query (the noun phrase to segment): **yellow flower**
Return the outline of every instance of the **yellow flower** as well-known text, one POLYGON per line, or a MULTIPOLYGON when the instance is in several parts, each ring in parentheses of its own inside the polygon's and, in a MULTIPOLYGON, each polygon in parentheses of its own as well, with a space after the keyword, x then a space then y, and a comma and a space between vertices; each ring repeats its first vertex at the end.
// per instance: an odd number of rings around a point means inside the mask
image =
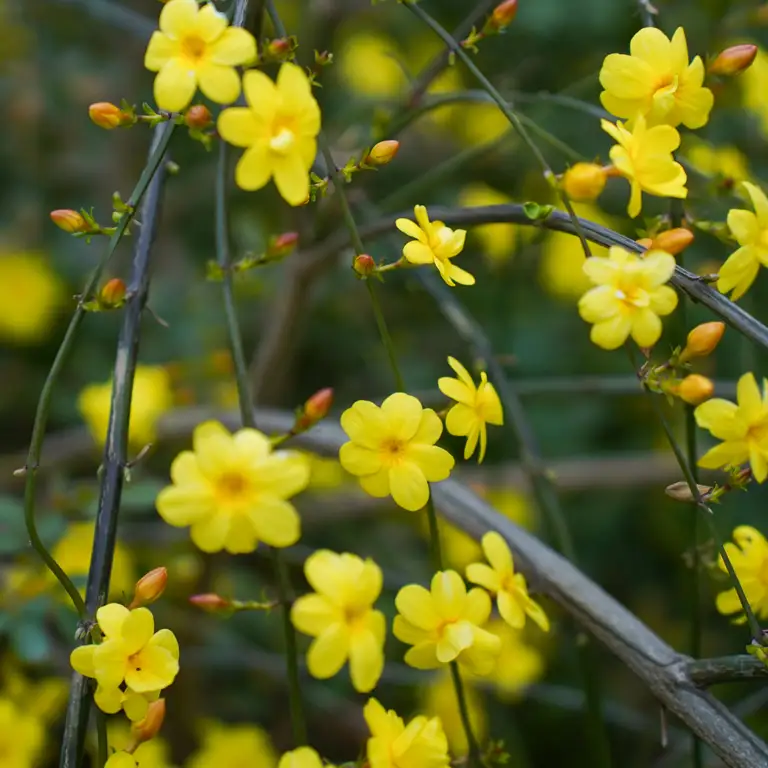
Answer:
POLYGON ((62 283, 51 267, 48 260, 41 255, 33 253, 7 253, 0 253, 0 339, 17 344, 33 344, 45 339, 52 329, 57 310, 60 306, 64 291, 62 283))
POLYGON ((629 216, 634 218, 641 212, 643 191, 649 194, 664 197, 687 198, 686 173, 682 166, 674 160, 672 153, 680 145, 680 136, 676 129, 668 125, 646 126, 645 118, 638 114, 631 132, 621 121, 614 124, 606 120, 601 120, 601 127, 618 143, 610 149, 610 157, 617 170, 630 182, 631 192, 627 210, 629 216))
POLYGON ((0 698, 0 752, 3 768, 31 768, 40 764, 45 740, 45 731, 43 723, 37 718, 24 711, 9 700, 4 698, 0 698))
POLYGON ((384 663, 383 650, 386 632, 385 614, 372 608, 382 589, 382 574, 380 568, 370 559, 363 560, 358 556, 346 553, 338 554, 325 550, 319 550, 306 559, 304 570, 307 580, 316 592, 297 598, 291 609, 291 621, 299 631, 316 638, 311 645, 307 657, 307 663, 310 674, 319 679, 331 678, 349 660, 351 677, 354 688, 360 692, 370 692, 380 678, 384 663))
POLYGON ((218 103, 227 104, 234 102, 240 94, 240 80, 235 66, 252 62, 256 56, 256 44, 252 35, 242 28, 230 27, 226 16, 215 9, 211 2, 198 8, 197 0, 170 0, 160 12, 159 31, 153 32, 146 51, 144 64, 147 69, 158 73, 154 82, 154 96, 159 108, 173 112, 180 111, 188 106, 199 86, 205 96, 218 103))
POLYGON ((69 686, 66 680, 59 678, 45 678, 34 682, 23 675, 16 665, 7 657, 0 672, 3 683, 3 697, 9 700, 21 711, 40 720, 43 724, 48 724, 57 720, 66 704, 69 686))
POLYGON ((287 547, 296 543, 300 535, 300 520, 294 507, 286 500, 304 489, 309 481, 309 468, 303 456, 291 451, 273 451, 269 439, 256 429, 243 429, 232 435, 218 422, 208 421, 196 427, 193 436, 193 451, 184 451, 177 456, 170 467, 173 484, 159 492, 156 504, 160 516, 169 524, 178 527, 191 526, 191 539, 203 552, 216 552, 224 549, 232 554, 252 552, 260 540, 273 547, 287 547))
POLYGON ((723 294, 732 291, 731 300, 737 300, 746 292, 755 280, 761 265, 768 266, 768 199, 763 191, 755 185, 745 181, 743 185, 751 199, 755 212, 742 209, 732 209, 728 212, 727 223, 730 231, 740 246, 726 261, 720 269, 717 287, 723 294))
MULTIPOLYGON (((138 365, 136 369, 131 401, 131 410, 129 426, 129 443, 135 448, 142 448, 156 439, 156 425, 161 416, 173 406, 173 399, 169 374, 163 367, 138 365)), ((113 381, 102 384, 90 384, 82 390, 78 399, 78 407, 95 441, 100 445, 104 444, 107 432, 113 381)))
POLYGON ((674 272, 675 262, 673 256, 661 251, 649 251, 642 258, 618 246, 612 246, 608 258, 594 257, 585 260, 584 271, 596 285, 579 300, 579 313, 586 322, 594 324, 589 335, 594 344, 610 351, 622 345, 630 335, 640 347, 652 347, 658 340, 663 329, 659 316, 671 314, 677 304, 677 295, 671 287, 665 285, 674 272))
MULTIPOLYGON (((763 535, 753 527, 744 525, 734 529, 733 538, 736 543, 727 542, 723 545, 738 577, 748 602, 758 619, 768 618, 768 543, 763 535)), ((734 623, 744 623, 746 619, 735 588, 718 593, 716 600, 716 608, 722 615, 739 614, 734 623)), ((723 557, 719 557, 718 563, 721 570, 728 573, 723 557)))
POLYGON ((748 162, 744 154, 734 146, 714 146, 703 141, 698 140, 690 144, 686 141, 685 155, 692 166, 701 173, 714 176, 719 176, 730 181, 737 183, 748 180, 749 176, 748 162))
POLYGON ((399 613, 394 619, 393 633, 400 641, 413 646, 405 655, 406 664, 421 669, 430 669, 456 661, 471 673, 485 675, 493 668, 501 645, 500 640, 481 627, 489 620, 491 608, 490 598, 483 589, 474 588, 467 592, 465 585, 458 573, 449 570, 436 573, 432 580, 430 592, 420 585, 408 585, 398 592, 395 603, 399 613))
POLYGON ((139 763, 137 758, 132 754, 125 751, 119 751, 110 755, 103 768, 142 768, 139 763))
MULTIPOLYGON (((448 673, 442 673, 433 679, 424 692, 424 708, 427 713, 438 718, 443 726, 451 753, 456 759, 465 756, 468 751, 468 744, 451 677, 448 673)), ((488 728, 487 718, 482 700, 473 686, 466 685, 464 691, 472 731, 480 743, 484 743, 488 728)))
POLYGON ((280 194, 293 207, 307 202, 309 195, 309 171, 315 159, 317 146, 316 139, 320 129, 321 117, 318 105, 312 93, 310 82, 303 70, 295 64, 287 62, 282 65, 275 84, 264 72, 250 70, 243 75, 243 87, 248 107, 235 107, 223 110, 218 119, 218 131, 224 140, 236 146, 247 148, 236 166, 235 177, 237 185, 246 190, 253 191, 264 187, 272 177, 280 194))
POLYGON ((698 406, 694 411, 697 424, 708 431, 716 438, 723 441, 705 453, 697 462, 700 467, 712 469, 749 463, 756 481, 762 484, 768 475, 768 382, 764 379, 762 396, 753 373, 742 374, 737 385, 737 404, 718 398, 712 399, 698 406))
POLYGON ((343 468, 337 458, 331 458, 308 452, 302 452, 309 464, 310 472, 308 490, 315 492, 322 492, 337 489, 350 480, 348 473, 343 468))
POLYGON ((481 542, 482 548, 490 566, 482 563, 473 563, 466 567, 466 574, 468 581, 480 585, 496 596, 498 610, 502 618, 514 629, 522 629, 528 615, 544 632, 549 630, 549 620, 540 605, 529 596, 526 580, 523 574, 515 572, 512 554, 508 545, 499 533, 492 531, 484 535, 481 542))
POLYGON ((702 60, 697 55, 689 64, 687 44, 683 28, 678 28, 670 41, 662 31, 654 27, 645 27, 635 34, 630 43, 630 55, 610 54, 605 58, 599 77, 604 90, 601 94, 601 102, 607 110, 618 117, 632 119, 638 114, 645 115, 649 126, 662 124, 676 126, 682 123, 693 130, 706 125, 714 100, 712 92, 703 86, 705 72, 702 60))
POLYGON ((768 86, 768 54, 762 49, 758 49, 757 55, 751 66, 738 77, 742 86, 744 106, 751 111, 758 117, 762 133, 768 136, 768 100, 764 97, 768 86))
POLYGON ((371 734, 367 744, 367 757, 371 768, 448 768, 450 763, 447 740, 440 721, 438 717, 428 718, 422 715, 413 718, 406 726, 403 720, 392 710, 385 710, 376 699, 371 698, 366 705, 363 713, 371 734))
MULTIPOLYGON (((140 768, 171 768, 169 745, 161 737, 155 737, 140 744, 134 751, 132 755, 136 765, 140 768)), ((111 720, 108 725, 109 747, 118 751, 127 749, 131 745, 132 739, 129 727, 124 721, 115 722, 111 720)))
POLYGON ((577 162, 564 173, 561 181, 562 187, 571 201, 594 201, 603 191, 606 181, 606 169, 598 164, 585 162, 577 162))
POLYGON ((538 649, 524 641, 522 631, 511 628, 507 622, 500 619, 492 619, 487 626, 487 630, 498 637, 501 642, 501 648, 496 665, 486 679, 494 685, 503 700, 513 701, 520 697, 526 688, 540 678, 544 671, 544 658, 538 649))
POLYGON ((74 670, 87 677, 96 679, 98 685, 94 698, 98 707, 109 714, 124 709, 130 720, 139 720, 145 715, 149 700, 157 698, 159 691, 171 685, 179 669, 179 649, 175 634, 166 628, 155 633, 153 614, 146 608, 138 608, 131 611, 120 604, 112 603, 98 609, 96 618, 104 640, 96 645, 86 645, 75 648, 70 655, 70 662, 74 670))
POLYGON ((192 755, 186 763, 184 768, 221 768, 240 765, 250 768, 275 768, 277 764, 277 755, 266 732, 258 726, 245 724, 239 725, 228 725, 212 722, 207 724, 203 734, 203 742, 199 751, 192 755))
POLYGON ((406 82, 405 74, 397 59, 398 52, 394 42, 387 37, 371 31, 355 32, 344 40, 338 56, 339 71, 347 87, 358 93, 377 98, 397 95, 406 82))
POLYGON ((464 285, 473 285, 476 279, 469 273, 453 264, 450 260, 456 256, 464 249, 466 230, 452 230, 440 221, 430 222, 426 207, 417 204, 414 208, 416 222, 403 218, 396 219, 396 226, 401 232, 414 239, 406 244, 403 249, 403 257, 410 263, 419 265, 433 263, 443 279, 448 285, 453 286, 457 283, 464 285))
POLYGON ((277 768, 335 768, 332 765, 323 763, 320 757, 316 751, 310 747, 303 746, 282 755, 277 768))
POLYGON ((459 378, 441 377, 438 381, 438 387, 443 394, 457 402, 449 411, 446 417, 446 429, 452 435, 467 437, 464 453, 464 460, 469 459, 475 451, 479 439, 480 446, 478 463, 482 462, 485 456, 487 443, 487 424, 503 425, 503 415, 501 403, 495 389, 484 371, 480 373, 481 381, 477 387, 467 370, 454 357, 448 357, 448 363, 459 378))
POLYGON ((341 426, 351 441, 341 446, 339 454, 340 461, 345 470, 358 477, 363 490, 375 497, 385 497, 391 494, 397 504, 407 510, 414 511, 421 509, 429 499, 429 482, 437 482, 447 478, 455 462, 449 453, 435 445, 442 432, 443 424, 433 409, 424 409, 418 399, 399 391, 386 398, 380 407, 368 401, 357 401, 341 415, 341 426))

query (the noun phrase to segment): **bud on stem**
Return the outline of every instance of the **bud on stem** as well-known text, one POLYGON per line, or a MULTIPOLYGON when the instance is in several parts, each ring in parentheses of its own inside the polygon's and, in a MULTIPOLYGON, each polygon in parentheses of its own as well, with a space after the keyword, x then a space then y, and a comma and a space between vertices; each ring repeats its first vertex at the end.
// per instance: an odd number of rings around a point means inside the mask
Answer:
POLYGON ((725 331, 725 326, 724 322, 714 321, 701 324, 692 329, 689 333, 687 337, 686 345, 679 357, 679 362, 685 362, 696 357, 705 357, 712 353, 718 345, 725 331))
POLYGON ((159 567, 152 570, 139 579, 135 586, 134 596, 129 608, 130 609, 148 605, 156 601, 163 593, 166 587, 168 578, 168 573, 166 567, 159 567))
POLYGON ((725 49, 708 65, 708 74, 729 77, 735 76, 741 73, 751 66, 755 59, 758 51, 757 46, 752 44, 740 44, 725 49))

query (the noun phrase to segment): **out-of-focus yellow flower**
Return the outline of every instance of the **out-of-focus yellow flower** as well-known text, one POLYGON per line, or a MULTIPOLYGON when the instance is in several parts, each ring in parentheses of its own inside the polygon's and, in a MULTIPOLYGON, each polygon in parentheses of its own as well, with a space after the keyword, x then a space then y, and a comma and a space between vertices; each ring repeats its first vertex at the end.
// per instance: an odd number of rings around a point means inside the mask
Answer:
MULTIPOLYGON (((494 103, 470 103, 463 103, 454 113, 454 122, 457 126, 459 135, 466 145, 475 146, 493 142, 512 129, 508 120, 494 103)), ((450 90, 460 90, 463 84, 459 83, 457 87, 450 90)))
POLYGON ((245 765, 249 768, 275 768, 278 762, 276 753, 267 733, 260 727, 248 724, 238 725, 227 725, 211 721, 205 726, 201 748, 188 759, 185 768, 223 768, 227 766, 245 765))
MULTIPOLYGON (((137 365, 132 395, 128 438, 131 446, 138 449, 156 440, 156 425, 161 416, 173 406, 173 399, 170 380, 167 372, 163 367, 137 365)), ((108 426, 112 388, 112 380, 102 384, 92 384, 85 387, 81 392, 78 399, 78 407, 95 441, 100 445, 104 445, 108 426)))
MULTIPOLYGON (((423 698, 425 712, 429 715, 439 718, 447 737, 450 751, 454 759, 463 757, 469 752, 465 729, 461 717, 452 680, 448 673, 440 673, 425 689, 423 698)), ((466 685, 464 691, 471 726, 473 733, 480 743, 484 743, 488 728, 487 719, 481 697, 472 685, 466 685)))
POLYGON ((496 665, 486 679, 493 684, 504 700, 515 700, 522 695, 526 687, 540 679, 544 671, 544 657, 537 648, 525 642, 522 630, 513 629, 507 622, 500 619, 492 619, 485 629, 501 639, 501 648, 496 665))
POLYGON ((28 715, 39 719, 44 725, 56 720, 63 710, 66 703, 69 685, 66 680, 59 678, 47 678, 37 681, 33 681, 27 678, 20 672, 20 668, 8 658, 2 667, 2 695, 4 699, 8 699, 21 711, 28 715))
POLYGON ((428 718, 422 715, 413 718, 406 726, 403 720, 392 710, 385 710, 376 699, 370 698, 364 709, 364 716, 371 733, 367 743, 367 757, 371 768, 448 768, 450 762, 447 739, 440 721, 437 717, 428 718))
POLYGON ((749 171, 747 158, 740 150, 733 146, 716 146, 700 140, 686 142, 684 148, 684 154, 688 161, 696 170, 708 175, 719 176, 735 183, 743 182, 749 179, 749 171))
POLYGON ((339 71, 347 87, 356 92, 364 95, 378 98, 397 95, 406 83, 405 73, 397 61, 399 54, 396 43, 386 36, 370 31, 352 33, 344 42, 336 60, 339 71))
POLYGON ((247 148, 235 167, 236 184, 249 192, 261 189, 272 179, 284 200, 293 206, 301 205, 308 200, 310 191, 309 172, 315 159, 317 148, 316 138, 320 130, 321 114, 307 75, 299 66, 287 61, 281 66, 276 83, 260 70, 250 70, 244 74, 243 85, 247 106, 225 109, 218 118, 218 131, 224 140, 236 146, 247 148))
POLYGON ((698 461, 698 466, 709 469, 736 466, 749 462, 755 480, 761 484, 768 476, 768 380, 763 380, 762 394, 752 372, 742 374, 737 384, 737 404, 720 398, 711 399, 695 408, 694 414, 698 426, 705 429, 722 442, 709 450, 698 461))
POLYGON ((39 719, 22 710, 9 700, 5 698, 0 698, 0 752, 3 768, 31 768, 40 764, 45 738, 45 732, 43 724, 39 719))
POLYGON ((631 192, 627 210, 629 216, 633 218, 640 214, 642 206, 642 192, 662 197, 687 198, 687 176, 682 166, 674 160, 672 153, 680 145, 680 136, 676 129, 668 125, 659 125, 648 128, 644 117, 637 115, 631 131, 619 121, 615 124, 605 120, 601 120, 601 127, 618 143, 610 149, 610 157, 618 172, 630 182, 631 192))
POLYGON ((651 347, 659 340, 662 329, 661 316, 670 314, 677 305, 677 293, 666 284, 675 270, 675 259, 664 251, 649 251, 642 258, 618 246, 612 246, 608 258, 593 257, 585 261, 584 270, 595 284, 579 301, 579 313, 586 322, 593 324, 590 335, 592 342, 605 349, 612 350, 622 345, 630 335, 640 347, 651 347))
POLYGON ((620 118, 634 119, 637 114, 645 116, 649 126, 664 124, 675 127, 681 123, 692 129, 700 128, 706 124, 714 102, 713 92, 703 86, 705 72, 702 60, 697 56, 689 64, 687 44, 684 31, 681 27, 676 30, 671 40, 657 27, 645 27, 636 33, 630 42, 630 55, 610 54, 605 58, 599 77, 604 90, 601 94, 601 102, 608 111, 620 118))
POLYGON ((308 452, 303 453, 309 465, 310 474, 308 490, 317 491, 325 491, 337 489, 351 478, 336 458, 331 458, 308 452))
POLYGON ((418 399, 405 393, 398 392, 387 397, 380 407, 369 401, 357 401, 341 415, 341 427, 351 440, 341 446, 339 454, 340 461, 345 470, 358 477, 363 490, 375 497, 385 497, 391 494, 397 504, 407 510, 417 511, 427 503, 430 494, 429 483, 447 479, 455 463, 453 457, 445 450, 435 445, 442 432, 443 424, 433 409, 424 409, 418 399))
POLYGON ((384 614, 372 607, 382 591, 382 570, 370 559, 363 560, 358 556, 347 553, 338 554, 325 550, 319 550, 306 559, 304 570, 307 580, 316 593, 298 597, 291 609, 291 621, 299 631, 314 637, 307 656, 307 664, 310 674, 322 680, 335 676, 348 659, 353 687, 360 692, 369 692, 374 688, 380 677, 384 666, 384 648, 386 625, 384 614))
POLYGON ((403 256, 409 263, 418 265, 434 264, 444 281, 452 287, 457 283, 464 285, 474 285, 475 279, 471 274, 455 265, 451 260, 463 251, 466 234, 466 230, 453 230, 440 221, 431 222, 426 207, 416 204, 414 211, 416 222, 403 218, 396 219, 396 227, 409 237, 414 238, 403 247, 403 256))
POLYGON ((60 306, 64 293, 63 285, 45 257, 37 253, 3 252, 0 256, 0 339, 16 344, 33 344, 45 339, 51 331, 57 310, 60 306))
POLYGON ((304 746, 283 754, 277 768, 325 768, 334 768, 334 766, 324 763, 318 754, 313 748, 304 746))
MULTIPOLYGON (((132 756, 139 768, 172 768, 169 746, 165 740, 159 737, 155 737, 142 743, 133 752, 132 756)), ((131 730, 124 721, 110 721, 108 725, 109 747, 118 751, 128 749, 132 742, 131 730)))
MULTIPOLYGON (((753 527, 744 525, 734 529, 733 534, 734 543, 728 542, 724 545, 726 551, 740 582, 747 600, 755 615, 760 619, 768 618, 768 543, 763 535, 753 527)), ((734 587, 718 594, 716 598, 716 608, 723 615, 739 614, 733 623, 743 623, 747 620, 734 587)), ((723 558, 719 556, 718 563, 720 569, 727 574, 727 569, 723 558)))
POLYGON ((602 166, 595 163, 577 162, 564 173, 561 182, 562 187, 568 197, 572 201, 581 201, 585 202, 594 201, 604 189, 606 181, 606 169, 602 166))
POLYGON ((757 186, 748 182, 742 183, 750 196, 755 212, 743 209, 731 209, 728 213, 727 220, 728 228, 740 246, 726 261, 720 269, 717 287, 723 294, 732 291, 731 299, 735 301, 747 291, 757 276, 761 265, 768 266, 768 199, 763 191, 757 186))
POLYGON ((159 492, 156 504, 160 516, 169 524, 178 527, 191 526, 191 539, 203 552, 216 552, 224 549, 232 554, 252 552, 260 539, 274 548, 294 545, 300 536, 300 520, 294 507, 286 500, 306 488, 309 478, 309 468, 303 456, 293 451, 273 451, 269 439, 256 429, 243 429, 232 435, 218 422, 210 421, 197 426, 193 434, 193 451, 184 451, 175 458, 171 467, 172 484, 159 492))
POLYGON ((502 618, 514 629, 522 629, 528 616, 544 631, 549 631, 549 620, 540 605, 529 596, 526 580, 523 574, 515 572, 512 554, 508 545, 501 535, 493 530, 483 536, 481 546, 490 566, 482 563, 474 563, 467 566, 466 573, 468 581, 480 585, 496 596, 498 610, 502 618))
POLYGON ((768 85, 768 54, 764 49, 759 49, 753 64, 739 77, 742 87, 744 106, 755 114, 759 121, 760 127, 764 135, 768 135, 768 101, 765 96, 768 85))
POLYGON ((121 751, 113 753, 109 756, 105 764, 104 768, 141 768, 137 758, 132 754, 125 751, 121 751))
POLYGON ((487 674, 493 667, 500 649, 500 640, 482 628, 489 619, 491 608, 489 596, 483 589, 473 588, 468 593, 462 578, 454 571, 440 571, 433 577, 430 591, 419 585, 408 585, 399 591, 395 601, 398 612, 393 625, 393 633, 400 641, 413 646, 405 655, 405 663, 419 669, 431 669, 456 661, 469 672, 481 675, 487 674))
POLYGON ((147 69, 157 73, 154 84, 154 95, 159 108, 173 112, 182 110, 190 104, 198 85, 206 97, 218 103, 227 104, 234 102, 240 94, 240 79, 235 67, 253 61, 256 57, 256 43, 251 33, 242 28, 230 26, 225 14, 217 11, 212 2, 198 7, 197 0, 170 0, 160 12, 159 31, 153 32, 146 51, 144 64, 147 69))
POLYGON ((467 370, 455 358, 448 356, 448 362, 458 378, 442 377, 438 380, 438 387, 442 393, 457 402, 450 409, 446 417, 446 428, 451 435, 466 436, 467 440, 464 453, 465 460, 470 458, 477 447, 478 439, 480 444, 478 463, 482 462, 485 456, 487 443, 487 424, 503 426, 503 413, 501 403, 493 384, 488 381, 486 372, 481 372, 481 384, 476 385, 467 370))

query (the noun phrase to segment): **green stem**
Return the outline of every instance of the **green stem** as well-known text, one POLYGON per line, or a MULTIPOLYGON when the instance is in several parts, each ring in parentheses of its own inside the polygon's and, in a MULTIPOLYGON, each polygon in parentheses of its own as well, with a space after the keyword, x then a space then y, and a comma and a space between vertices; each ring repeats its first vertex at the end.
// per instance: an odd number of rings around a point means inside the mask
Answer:
POLYGON ((457 661, 450 662, 450 671, 457 700, 460 716, 463 724, 468 745, 468 764, 471 766, 478 766, 482 768, 483 764, 482 756, 480 748, 471 726, 470 716, 463 683, 457 661))
POLYGON ((373 284, 372 280, 368 279, 366 283, 378 329, 382 343, 385 348, 395 380, 398 391, 405 392, 405 387, 404 380, 398 365, 396 353, 378 297, 376 288, 373 284))
POLYGON ((97 757, 96 768, 103 768, 107 761, 109 754, 107 724, 106 714, 94 706, 94 712, 96 724, 97 736, 97 757))
POLYGON ((444 570, 444 564, 440 534, 437 516, 431 493, 425 509, 426 511, 430 535, 430 543, 433 566, 437 572, 444 570))

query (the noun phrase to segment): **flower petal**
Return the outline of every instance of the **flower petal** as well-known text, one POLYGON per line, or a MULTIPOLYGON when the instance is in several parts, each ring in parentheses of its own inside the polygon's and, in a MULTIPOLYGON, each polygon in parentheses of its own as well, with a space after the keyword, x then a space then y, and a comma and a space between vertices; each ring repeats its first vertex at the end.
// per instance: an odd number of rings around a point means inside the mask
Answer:
POLYGON ((254 508, 249 510, 249 517, 258 538, 271 546, 280 548, 291 546, 299 540, 301 529, 300 518, 294 506, 288 502, 272 496, 264 496, 259 498, 254 508))
POLYGON ((287 203, 292 206, 298 206, 304 204, 309 198, 310 182, 307 168, 299 152, 290 152, 284 155, 272 153, 271 158, 274 181, 280 194, 287 203))
POLYGON ((197 75, 200 88, 204 95, 213 101, 222 104, 230 104, 237 100, 240 93, 240 79, 234 67, 211 62, 207 62, 199 67, 197 75))
POLYGON ((423 409, 421 402, 414 396, 401 392, 396 392, 386 398, 381 405, 381 411, 386 424, 388 435, 403 441, 410 441, 414 436, 421 425, 423 409))
POLYGON ((438 571, 433 577, 431 583, 431 590, 432 600, 438 615, 445 618, 459 616, 463 614, 466 592, 466 587, 461 577, 455 570, 438 571))
MULTIPOLYGON (((181 111, 187 107, 191 101, 197 88, 197 78, 195 70, 184 63, 181 59, 174 58, 167 61, 160 69, 154 80, 154 97, 159 108, 172 112, 181 111)), ((169 7, 173 3, 169 3, 165 8, 169 7)), ((177 3, 182 0, 172 0, 177 3)))
POLYGON ((414 221, 404 218, 398 218, 395 223, 397 229, 408 236, 420 242, 424 242, 425 238, 424 233, 418 225, 414 221))
POLYGON ((383 498, 390 495, 390 481, 389 476, 390 472, 388 468, 383 468, 376 473, 360 477, 359 482, 363 490, 370 495, 376 498, 383 498))
POLYGON ((501 585, 501 581, 497 572, 487 565, 480 563, 471 563, 466 568, 466 579, 472 583, 477 584, 494 593, 500 589, 501 585))
POLYGON ((157 72, 171 59, 177 55, 179 50, 178 42, 159 31, 155 31, 152 35, 145 53, 144 64, 145 68, 151 71, 157 72))
POLYGON ((156 509, 165 522, 176 527, 185 527, 201 521, 215 513, 215 505, 213 493, 208 485, 189 485, 177 486, 173 485, 162 488, 156 500, 156 509))
POLYGON ((279 100, 277 90, 273 81, 262 71, 255 69, 249 69, 243 76, 242 82, 243 90, 248 105, 254 113, 255 118, 259 120, 266 126, 273 122, 279 100))
POLYGON ((70 655, 70 663, 73 669, 80 674, 86 677, 95 678, 94 658, 93 654, 95 649, 94 645, 84 645, 74 648, 70 655))
POLYGON ((159 22, 159 27, 161 31, 175 39, 179 39, 185 35, 197 31, 196 26, 198 7, 196 0, 173 0, 165 4, 160 13, 159 22))
POLYGON ((405 461, 400 464, 390 468, 389 473, 390 490, 394 501, 403 508, 410 511, 417 511, 425 506, 429 498, 429 486, 424 473, 414 461, 405 461))
POLYGON ((126 654, 129 655, 136 653, 146 645, 154 634, 154 619, 153 615, 149 609, 141 607, 131 611, 122 624, 121 631, 121 637, 125 647, 126 654))
MULTIPOLYGON (((382 647, 373 631, 366 630, 354 632, 350 640, 349 651, 350 673, 353 686, 356 691, 364 693, 373 690, 381 676, 384 665, 384 655, 382 647)), ((379 614, 381 618, 383 623, 383 615, 379 614)))
POLYGON ((109 639, 117 638, 121 637, 123 625, 131 612, 124 606, 117 603, 110 603, 99 608, 96 613, 97 622, 103 634, 109 639))
POLYGON ((221 514, 215 514, 207 518, 194 522, 191 527, 190 531, 190 535, 193 542, 201 551, 210 553, 221 551, 223 548, 229 532, 229 517, 221 514))
POLYGON ((414 240, 407 242, 403 248, 403 255, 409 263, 422 265, 432 263, 435 259, 434 254, 429 246, 420 242, 414 240))
POLYGON ((231 66, 235 66, 247 64, 254 60, 257 54, 255 40, 252 34, 246 30, 238 27, 228 27, 211 46, 211 58, 216 63, 231 66))
POLYGON ((407 454, 408 460, 415 464, 428 482, 437 482, 447 479, 455 464, 455 460, 449 452, 442 448, 432 445, 416 445, 412 444, 408 447, 407 454))
POLYGON ((340 622, 330 626, 321 633, 311 644, 307 655, 307 664, 310 674, 314 677, 320 679, 326 679, 331 677, 339 671, 347 659, 349 651, 349 639, 347 630, 344 624, 340 622))
POLYGON ((349 442, 342 445, 339 451, 339 459, 342 466, 346 471, 356 476, 373 474, 379 471, 382 465, 379 452, 362 446, 356 443, 349 442))
POLYGON ((212 3, 201 6, 196 17, 195 29, 194 31, 197 37, 210 44, 217 40, 228 27, 228 20, 226 15, 218 11, 212 3))
POLYGON ((237 163, 235 171, 235 179, 237 186, 246 191, 255 191, 264 187, 271 179, 273 170, 271 156, 264 142, 257 142, 248 148, 237 163))
POLYGON ((490 531, 483 535, 481 543, 482 548, 485 555, 494 570, 501 574, 511 574, 514 570, 514 565, 511 551, 507 543, 499 533, 494 531, 490 531))
POLYGON ((291 609, 291 619, 297 630, 305 634, 315 637, 319 635, 328 628, 331 624, 339 622, 342 618, 338 609, 334 607, 330 601, 316 593, 299 597, 294 603, 291 609))
POLYGON ((395 604, 398 611, 409 623, 420 629, 428 631, 436 629, 442 619, 438 613, 430 592, 422 586, 410 584, 400 589, 395 599, 395 604))

